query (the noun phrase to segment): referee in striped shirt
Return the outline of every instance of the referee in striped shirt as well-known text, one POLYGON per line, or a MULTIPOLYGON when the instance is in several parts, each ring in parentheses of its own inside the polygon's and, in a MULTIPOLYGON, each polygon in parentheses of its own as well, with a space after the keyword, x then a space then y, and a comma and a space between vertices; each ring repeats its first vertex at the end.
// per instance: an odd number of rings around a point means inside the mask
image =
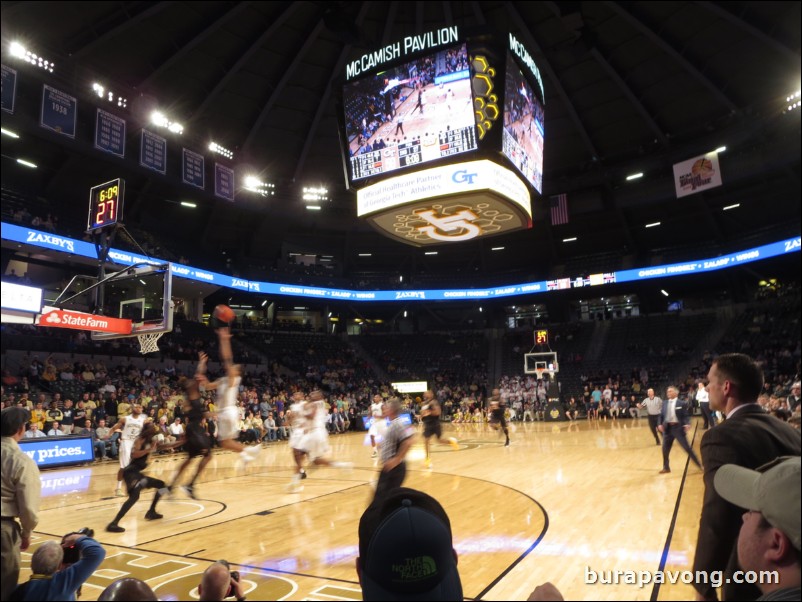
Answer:
POLYGON ((650 388, 647 391, 647 396, 638 407, 647 408, 649 425, 650 430, 655 439, 657 445, 661 445, 657 429, 662 408, 663 400, 659 397, 655 396, 654 389, 650 388))

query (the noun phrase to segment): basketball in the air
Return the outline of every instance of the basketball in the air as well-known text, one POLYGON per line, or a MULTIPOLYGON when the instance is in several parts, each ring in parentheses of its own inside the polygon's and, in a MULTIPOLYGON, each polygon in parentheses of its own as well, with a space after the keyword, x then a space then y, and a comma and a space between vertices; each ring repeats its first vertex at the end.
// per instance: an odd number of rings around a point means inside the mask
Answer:
POLYGON ((226 305, 220 304, 215 307, 213 314, 216 319, 223 323, 229 324, 235 320, 236 314, 230 307, 226 305))

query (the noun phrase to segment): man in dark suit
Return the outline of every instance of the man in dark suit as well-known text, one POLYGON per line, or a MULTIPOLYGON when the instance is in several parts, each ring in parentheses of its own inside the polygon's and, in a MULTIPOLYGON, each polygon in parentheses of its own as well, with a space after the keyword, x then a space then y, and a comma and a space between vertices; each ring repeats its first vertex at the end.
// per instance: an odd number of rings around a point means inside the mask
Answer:
MULTIPOLYGON (((724 500, 715 490, 714 479, 719 468, 725 464, 733 464, 753 470, 781 456, 802 456, 802 436, 793 427, 766 413, 756 402, 764 383, 762 369, 748 356, 741 354, 726 354, 718 357, 713 363, 708 374, 709 409, 723 412, 727 419, 715 428, 706 431, 701 441, 701 451, 705 469, 705 492, 693 570, 707 572, 724 570, 723 600, 755 600, 762 594, 756 586, 731 582, 734 572, 740 570, 737 559, 737 541, 744 510, 724 500)), ((708 583, 694 583, 697 592, 697 600, 717 600, 717 591, 708 583)))
POLYGON ((685 432, 690 429, 690 404, 686 401, 680 400, 678 396, 678 388, 672 385, 668 387, 666 392, 667 398, 662 407, 657 428, 663 435, 662 447, 663 461, 663 468, 659 474, 670 473, 669 455, 675 439, 688 454, 693 462, 701 469, 701 464, 688 441, 685 432))

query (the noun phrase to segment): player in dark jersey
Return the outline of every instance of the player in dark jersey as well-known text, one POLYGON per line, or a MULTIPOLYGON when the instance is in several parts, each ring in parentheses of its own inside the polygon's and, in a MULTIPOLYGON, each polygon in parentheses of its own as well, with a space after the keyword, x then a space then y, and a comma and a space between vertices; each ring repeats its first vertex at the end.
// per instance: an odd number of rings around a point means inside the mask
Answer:
POLYGON ((441 409, 439 404, 431 390, 426 390, 423 395, 423 404, 421 408, 421 414, 424 427, 425 459, 425 466, 431 469, 430 447, 430 443, 429 439, 434 435, 437 439, 439 443, 451 445, 455 449, 460 449, 456 438, 443 439, 440 419, 441 415, 441 409))
POLYGON ((181 441, 157 447, 152 440, 158 431, 153 422, 146 422, 134 443, 131 454, 132 460, 123 471, 123 479, 127 485, 128 497, 111 523, 106 527, 106 531, 120 533, 126 531, 118 523, 139 499, 142 489, 155 488, 157 492, 145 517, 146 520, 154 520, 163 518, 162 514, 156 513, 156 506, 162 495, 168 492, 164 481, 147 476, 142 473, 147 466, 150 453, 156 449, 169 449, 181 445, 181 441))
MULTIPOLYGON (((210 461, 212 444, 209 436, 202 424, 202 419, 210 414, 203 409, 203 402, 200 391, 198 378, 183 378, 180 383, 184 389, 185 395, 182 407, 184 414, 187 418, 187 423, 184 444, 184 449, 188 452, 188 456, 180 466, 168 490, 172 492, 184 470, 188 467, 193 458, 200 456, 202 457, 197 469, 189 484, 180 487, 191 499, 197 499, 194 490, 195 482, 210 461)), ((208 357, 204 352, 199 353, 200 361, 195 375, 204 375, 208 357)))
POLYGON ((506 406, 501 397, 499 389, 493 389, 489 402, 489 425, 495 430, 501 429, 506 437, 505 446, 510 446, 509 432, 505 416, 506 406))

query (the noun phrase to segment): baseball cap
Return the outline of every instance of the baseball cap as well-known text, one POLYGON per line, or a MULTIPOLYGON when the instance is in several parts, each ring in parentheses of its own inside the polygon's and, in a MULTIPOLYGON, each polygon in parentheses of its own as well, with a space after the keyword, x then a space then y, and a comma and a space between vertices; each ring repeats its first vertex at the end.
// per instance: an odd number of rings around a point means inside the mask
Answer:
POLYGON ((450 521, 443 507, 431 496, 413 489, 400 488, 371 504, 362 516, 359 525, 359 546, 363 600, 463 600, 462 586, 453 549, 450 521))
POLYGON ((783 532, 798 551, 802 546, 802 538, 800 492, 802 488, 802 457, 781 457, 776 460, 755 470, 731 464, 722 466, 716 473, 714 480, 714 488, 721 497, 739 507, 760 512, 769 524, 783 532))

